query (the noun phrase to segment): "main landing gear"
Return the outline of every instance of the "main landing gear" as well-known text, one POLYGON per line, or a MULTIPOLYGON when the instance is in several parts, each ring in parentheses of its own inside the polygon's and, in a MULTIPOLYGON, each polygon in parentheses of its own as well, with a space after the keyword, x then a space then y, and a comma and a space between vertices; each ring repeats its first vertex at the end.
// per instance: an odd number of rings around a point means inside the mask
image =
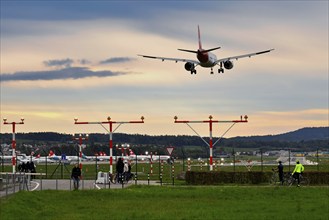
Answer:
MULTIPOLYGON (((223 68, 219 68, 218 71, 218 73, 224 73, 224 69, 223 68)), ((210 74, 214 74, 213 69, 212 67, 211 70, 210 74)))
POLYGON ((223 64, 223 62, 220 62, 220 68, 218 69, 218 73, 224 73, 223 64))
POLYGON ((191 74, 196 74, 197 72, 194 68, 192 71, 191 69, 191 74))

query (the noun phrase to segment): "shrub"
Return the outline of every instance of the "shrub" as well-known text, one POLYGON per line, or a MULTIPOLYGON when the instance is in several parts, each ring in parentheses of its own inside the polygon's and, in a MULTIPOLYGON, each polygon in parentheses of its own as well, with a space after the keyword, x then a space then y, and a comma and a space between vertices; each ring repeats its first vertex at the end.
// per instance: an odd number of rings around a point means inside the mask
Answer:
MULTIPOLYGON (((272 176, 272 172, 260 172, 262 171, 254 172, 232 172, 218 171, 212 172, 206 171, 202 172, 192 171, 187 171, 185 177, 186 183, 190 185, 209 185, 232 184, 232 183, 239 184, 261 184, 268 183, 272 176)), ((311 185, 329 185, 329 172, 305 172, 303 175, 309 179, 311 185)))

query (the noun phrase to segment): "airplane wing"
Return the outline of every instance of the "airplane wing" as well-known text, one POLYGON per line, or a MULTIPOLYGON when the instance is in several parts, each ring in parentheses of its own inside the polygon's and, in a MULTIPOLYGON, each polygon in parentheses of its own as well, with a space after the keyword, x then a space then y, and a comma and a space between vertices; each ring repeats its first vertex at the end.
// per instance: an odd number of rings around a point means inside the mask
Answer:
POLYGON ((171 61, 175 61, 176 63, 179 62, 188 62, 196 64, 194 65, 199 65, 200 63, 199 61, 186 59, 177 58, 173 58, 159 57, 144 55, 137 55, 140 56, 144 58, 158 59, 164 61, 166 60, 171 61))
POLYGON ((228 61, 231 60, 235 60, 233 59, 237 60, 241 58, 249 57, 250 59, 250 57, 262 54, 267 53, 274 50, 275 49, 269 49, 271 50, 259 51, 261 52, 252 53, 236 56, 229 57, 225 58, 222 58, 216 61, 215 63, 218 64, 222 62, 228 61))

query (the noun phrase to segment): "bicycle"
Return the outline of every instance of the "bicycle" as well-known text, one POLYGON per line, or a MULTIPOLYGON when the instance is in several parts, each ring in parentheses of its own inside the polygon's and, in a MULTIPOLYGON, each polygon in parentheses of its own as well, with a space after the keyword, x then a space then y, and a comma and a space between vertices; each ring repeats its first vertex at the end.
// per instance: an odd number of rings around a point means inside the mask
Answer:
POLYGON ((279 178, 278 172, 276 172, 272 167, 272 172, 273 172, 271 177, 269 181, 269 184, 272 185, 277 185, 275 184, 280 183, 279 178))
POLYGON ((128 183, 133 179, 134 175, 135 174, 129 173, 124 173, 120 174, 116 173, 114 174, 109 174, 109 179, 111 182, 111 183, 115 184, 117 183, 122 184, 122 180, 124 185, 128 183))
MULTIPOLYGON (((280 180, 279 175, 279 173, 273 168, 272 167, 272 172, 273 172, 272 176, 269 180, 269 184, 272 185, 283 185, 280 180)), ((283 183, 286 183, 287 181, 287 176, 288 175, 284 174, 283 179, 283 183)))
MULTIPOLYGON (((303 186, 308 186, 310 182, 308 178, 303 176, 304 175, 300 174, 300 184, 296 186, 305 185, 303 186)), ((287 182, 287 183, 289 187, 293 185, 298 182, 298 179, 296 178, 292 175, 291 174, 287 182)))
POLYGON ((117 174, 116 173, 114 174, 109 173, 109 181, 114 184, 118 183, 117 182, 117 174))

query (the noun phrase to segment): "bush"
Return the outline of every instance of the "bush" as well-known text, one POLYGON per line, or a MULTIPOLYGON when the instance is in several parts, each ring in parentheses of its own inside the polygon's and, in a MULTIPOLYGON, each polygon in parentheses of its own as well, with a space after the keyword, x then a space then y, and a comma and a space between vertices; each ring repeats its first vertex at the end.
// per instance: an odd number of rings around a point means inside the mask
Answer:
MULTIPOLYGON (((185 178, 187 184, 192 185, 209 185, 232 184, 232 183, 239 184, 267 184, 272 176, 273 172, 227 172, 223 171, 215 172, 209 172, 205 171, 203 172, 191 171, 187 171, 185 178)), ((310 184, 315 185, 329 185, 329 172, 306 172, 302 174, 310 180, 310 184)))

